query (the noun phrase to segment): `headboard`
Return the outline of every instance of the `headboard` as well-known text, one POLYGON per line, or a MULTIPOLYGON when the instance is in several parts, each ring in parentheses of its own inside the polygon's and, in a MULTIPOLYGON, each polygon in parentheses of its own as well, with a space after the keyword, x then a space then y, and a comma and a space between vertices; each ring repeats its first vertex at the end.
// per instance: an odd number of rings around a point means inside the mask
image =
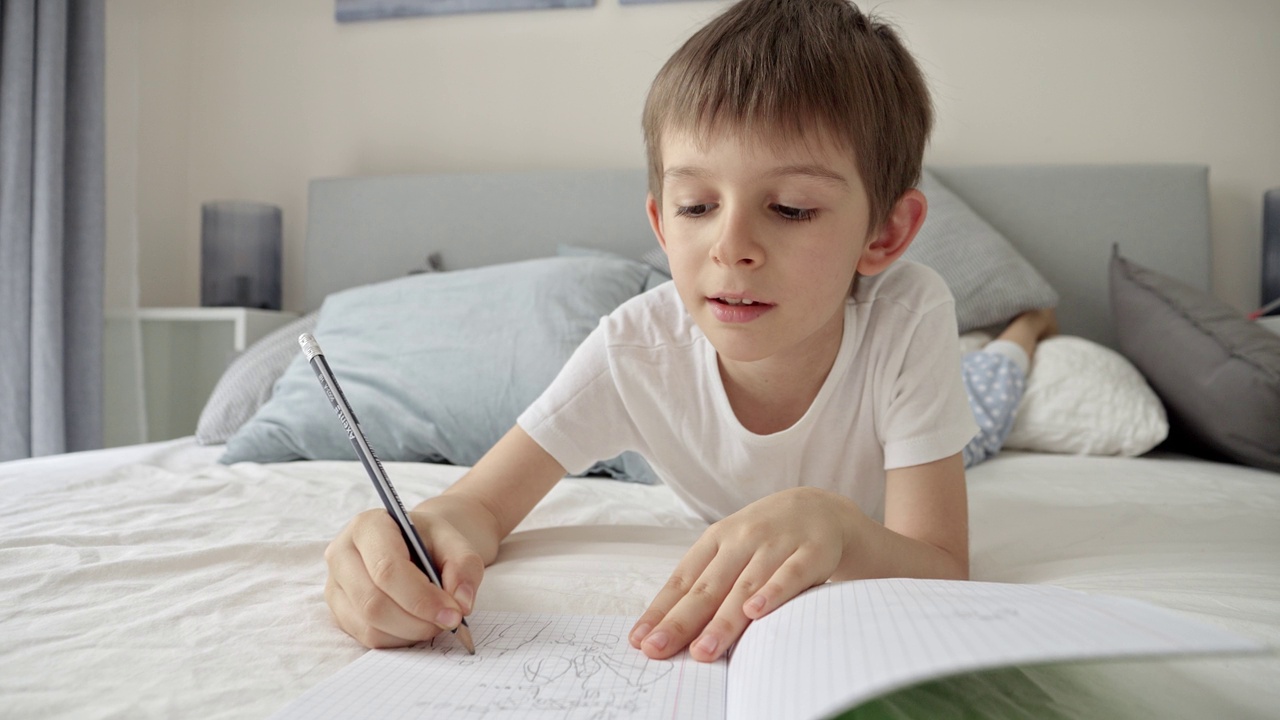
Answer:
MULTIPOLYGON (((378 176, 316 179, 310 185, 305 267, 305 310, 317 309, 328 293, 358 285, 398 277, 424 265, 428 253, 441 252, 447 270, 552 255, 560 243, 589 246, 637 257, 655 243, 645 215, 646 175, 643 169, 608 170, 378 176)), ((1126 257, 1206 291, 1210 284, 1210 248, 1207 167, 1199 165, 1022 165, 1018 166, 932 166, 935 175, 1011 241, 1060 293, 1059 318, 1063 332, 1114 346, 1108 296, 1108 262, 1114 242, 1126 257)))

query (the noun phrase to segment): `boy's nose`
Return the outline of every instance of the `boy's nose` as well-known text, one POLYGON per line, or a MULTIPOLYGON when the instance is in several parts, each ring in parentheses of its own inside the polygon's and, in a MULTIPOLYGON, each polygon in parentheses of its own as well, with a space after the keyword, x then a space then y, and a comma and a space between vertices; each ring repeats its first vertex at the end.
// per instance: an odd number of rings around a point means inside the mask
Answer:
POLYGON ((717 239, 712 248, 712 257, 717 263, 729 266, 738 265, 751 266, 758 265, 763 258, 762 249, 755 237, 751 220, 740 213, 725 213, 725 221, 721 228, 717 239))

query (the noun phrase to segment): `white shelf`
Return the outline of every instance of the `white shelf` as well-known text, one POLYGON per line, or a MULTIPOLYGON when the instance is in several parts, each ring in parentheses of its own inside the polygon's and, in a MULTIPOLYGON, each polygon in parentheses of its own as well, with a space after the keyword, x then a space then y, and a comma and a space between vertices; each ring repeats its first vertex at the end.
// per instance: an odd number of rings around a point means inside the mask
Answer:
POLYGON ((130 398, 129 393, 111 391, 113 387, 138 387, 125 376, 109 378, 107 398, 108 445, 128 444, 177 438, 193 434, 205 402, 228 365, 255 341, 298 317, 297 313, 244 308, 218 307, 164 307, 112 312, 107 314, 106 339, 119 361, 119 372, 141 377, 142 390, 130 398), (140 348, 142 368, 133 367, 127 360, 137 356, 137 350, 129 351, 130 346, 140 348))
POLYGON ((130 312, 109 312, 109 319, 126 319, 135 318, 144 322, 229 322, 233 324, 233 351, 242 352, 253 342, 273 329, 298 317, 296 313, 280 311, 233 307, 149 307, 130 312))

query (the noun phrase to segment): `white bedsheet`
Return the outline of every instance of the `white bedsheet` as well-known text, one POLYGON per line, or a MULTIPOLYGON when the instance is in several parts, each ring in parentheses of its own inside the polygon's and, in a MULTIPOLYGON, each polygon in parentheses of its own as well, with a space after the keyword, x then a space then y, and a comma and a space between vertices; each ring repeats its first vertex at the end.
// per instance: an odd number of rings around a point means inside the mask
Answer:
MULTIPOLYGON (((0 717, 265 717, 364 652, 332 624, 322 598, 324 546, 351 516, 378 503, 359 464, 331 462, 222 466, 213 462, 222 450, 182 441, 0 464, 0 717)), ((1009 453, 969 472, 974 579, 1044 583, 1143 599, 1280 646, 1280 475, 1184 459, 1101 459, 1009 453)), ((667 489, 585 478, 562 482, 504 545, 477 598, 479 609, 638 614, 704 525, 685 513, 667 489)), ((932 717, 956 702, 981 707, 990 717, 1280 717, 1280 660, 1273 656, 1049 666, 966 676, 897 694, 884 701, 903 717, 932 717)), ((390 462, 387 468, 407 504, 438 491, 462 474, 463 468, 390 462)))

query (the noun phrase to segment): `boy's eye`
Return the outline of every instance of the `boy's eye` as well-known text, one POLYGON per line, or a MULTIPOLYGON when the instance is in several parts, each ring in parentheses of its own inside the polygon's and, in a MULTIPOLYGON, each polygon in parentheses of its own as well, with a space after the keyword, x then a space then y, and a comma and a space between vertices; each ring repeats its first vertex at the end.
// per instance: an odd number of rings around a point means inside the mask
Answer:
POLYGON ((784 219, 790 221, 805 221, 812 220, 816 214, 816 210, 810 209, 797 208, 776 204, 772 208, 784 219))
POLYGON ((675 216, 691 217, 695 218, 700 217, 710 211, 713 205, 704 203, 695 205, 685 206, 677 206, 675 216))

